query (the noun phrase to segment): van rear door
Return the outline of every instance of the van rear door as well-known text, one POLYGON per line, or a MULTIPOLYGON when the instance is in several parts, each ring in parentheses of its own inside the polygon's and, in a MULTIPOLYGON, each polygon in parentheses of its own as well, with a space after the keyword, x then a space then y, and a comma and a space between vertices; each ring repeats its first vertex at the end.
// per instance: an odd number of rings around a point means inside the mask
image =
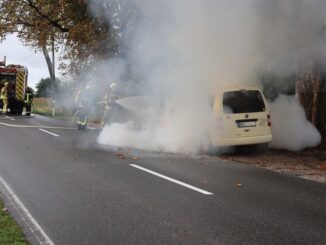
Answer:
POLYGON ((236 90, 234 91, 225 91, 222 96, 222 110, 223 124, 222 137, 228 138, 249 137, 265 135, 269 134, 268 118, 268 114, 264 99, 262 93, 258 90, 236 90))

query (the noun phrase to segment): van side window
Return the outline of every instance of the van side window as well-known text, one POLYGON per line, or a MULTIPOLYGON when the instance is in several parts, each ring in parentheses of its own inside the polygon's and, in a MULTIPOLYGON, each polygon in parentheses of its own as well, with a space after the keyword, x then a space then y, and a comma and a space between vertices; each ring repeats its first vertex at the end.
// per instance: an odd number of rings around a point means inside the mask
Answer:
POLYGON ((253 90, 242 90, 240 91, 233 91, 225 92, 223 95, 223 112, 227 114, 246 113, 263 112, 266 110, 263 98, 260 92, 261 91, 253 90))

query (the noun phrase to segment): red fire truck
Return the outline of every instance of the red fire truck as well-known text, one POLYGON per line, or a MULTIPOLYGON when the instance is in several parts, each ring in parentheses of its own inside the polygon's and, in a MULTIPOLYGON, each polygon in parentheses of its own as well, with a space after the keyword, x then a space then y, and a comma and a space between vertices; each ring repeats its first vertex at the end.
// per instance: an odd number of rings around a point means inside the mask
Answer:
POLYGON ((28 71, 26 67, 19 65, 9 65, 5 66, 5 62, 0 62, 0 90, 1 90, 5 82, 9 82, 8 89, 8 100, 9 104, 8 106, 10 114, 18 115, 22 114, 25 103, 25 92, 27 87, 28 71))

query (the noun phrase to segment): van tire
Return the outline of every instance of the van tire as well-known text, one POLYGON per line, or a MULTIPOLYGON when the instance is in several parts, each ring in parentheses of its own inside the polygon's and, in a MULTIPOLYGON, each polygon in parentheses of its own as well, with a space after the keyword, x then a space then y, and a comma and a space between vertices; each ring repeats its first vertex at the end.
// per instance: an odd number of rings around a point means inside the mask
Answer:
POLYGON ((209 145, 206 151, 209 156, 214 156, 218 155, 218 148, 211 145, 209 145))
POLYGON ((227 146, 214 146, 210 145, 207 151, 207 154, 211 156, 228 155, 233 154, 235 151, 234 147, 230 146, 226 147, 227 146))
POLYGON ((203 147, 203 152, 206 152, 207 155, 212 156, 216 156, 221 154, 222 152, 223 154, 223 150, 221 150, 221 147, 216 146, 212 144, 211 139, 208 135, 207 137, 206 146, 203 147))
POLYGON ((263 144, 259 144, 255 145, 255 148, 256 152, 261 153, 263 153, 267 152, 268 148, 268 143, 261 143, 263 144))

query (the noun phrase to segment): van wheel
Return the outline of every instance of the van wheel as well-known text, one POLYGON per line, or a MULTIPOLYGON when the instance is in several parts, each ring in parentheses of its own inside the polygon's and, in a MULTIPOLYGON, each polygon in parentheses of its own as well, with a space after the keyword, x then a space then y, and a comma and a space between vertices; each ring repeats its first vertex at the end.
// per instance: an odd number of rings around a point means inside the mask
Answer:
POLYGON ((218 153, 218 147, 217 147, 212 144, 210 136, 207 136, 206 139, 206 143, 202 149, 203 153, 205 153, 210 156, 216 156, 218 153))
POLYGON ((235 151, 234 147, 229 146, 229 147, 214 146, 210 145, 207 151, 207 154, 211 156, 228 155, 233 154, 235 151))
POLYGON ((217 147, 210 145, 209 145, 206 150, 207 154, 210 156, 214 156, 218 155, 219 152, 217 147))
POLYGON ((264 153, 267 152, 268 148, 268 143, 262 143, 264 144, 259 144, 255 145, 255 148, 256 152, 260 153, 264 153))

